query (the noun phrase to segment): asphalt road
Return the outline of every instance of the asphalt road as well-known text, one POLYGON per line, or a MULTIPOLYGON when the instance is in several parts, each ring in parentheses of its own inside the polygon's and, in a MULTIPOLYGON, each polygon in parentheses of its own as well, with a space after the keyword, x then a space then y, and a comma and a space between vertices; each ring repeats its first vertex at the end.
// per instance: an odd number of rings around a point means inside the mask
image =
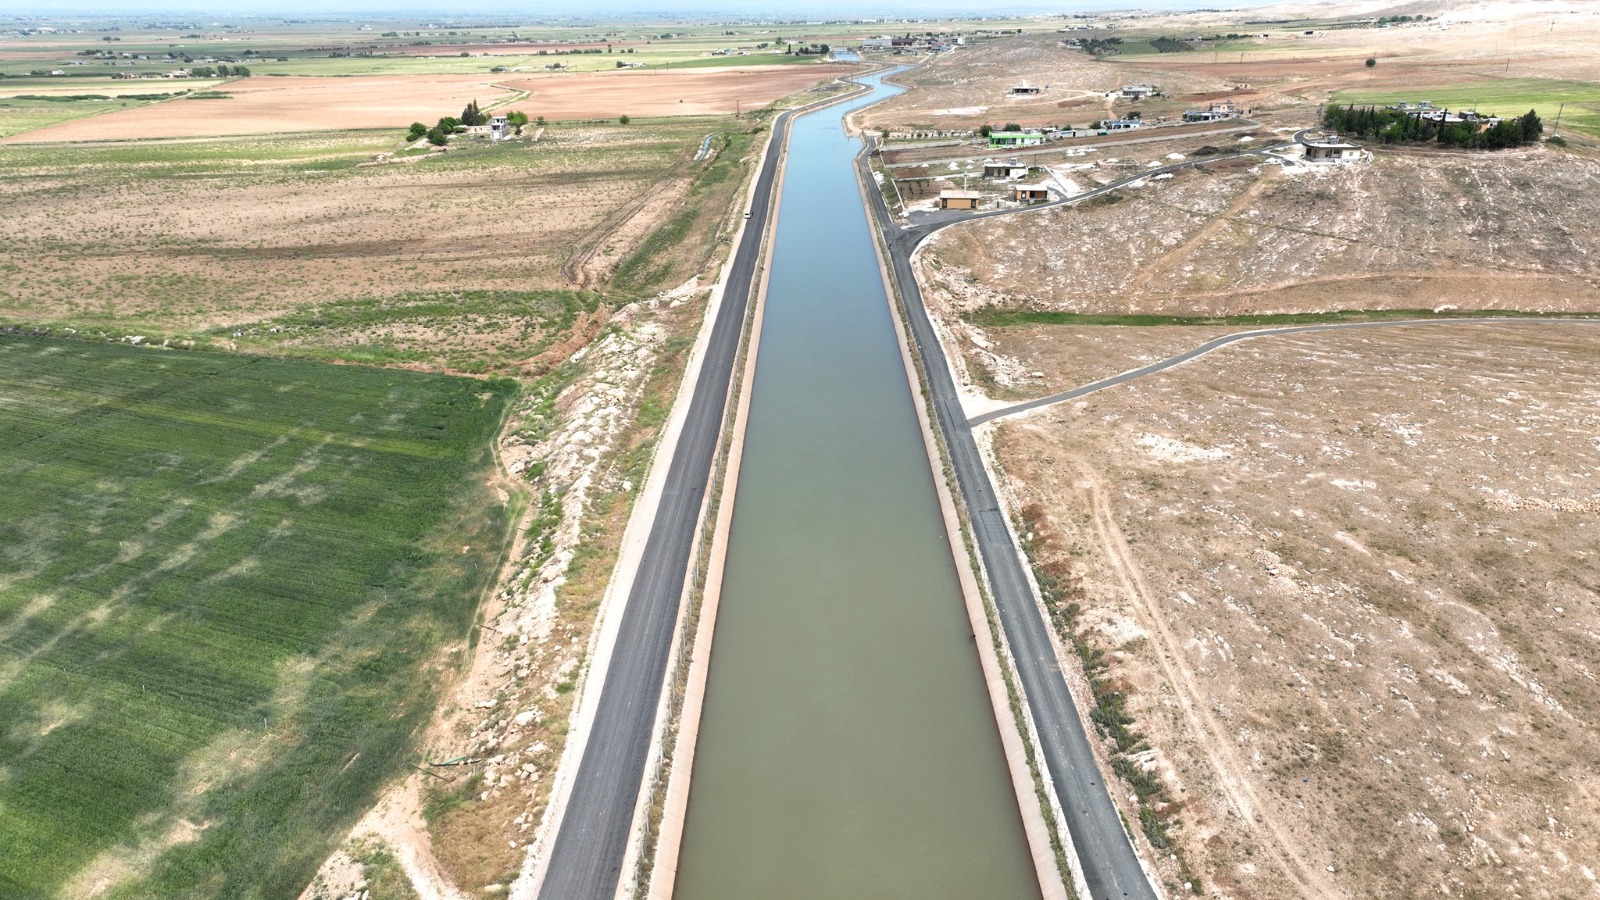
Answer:
POLYGON ((724 420, 730 383, 749 303, 756 263, 766 229, 780 151, 785 144, 791 112, 776 117, 739 248, 733 261, 687 416, 673 455, 662 496, 624 611, 592 726, 567 805, 559 823, 539 895, 542 900, 611 900, 615 896, 647 761, 668 658, 698 522, 724 420))
POLYGON ((1076 388, 985 413, 970 419, 968 424, 972 426, 1035 409, 1068 401, 1153 374, 1189 361, 1229 344, 1255 338, 1332 330, 1447 325, 1515 324, 1519 325, 1600 324, 1600 320, 1559 318, 1543 319, 1512 317, 1484 317, 1480 318, 1449 318, 1291 326, 1251 330, 1222 336, 1166 359, 1076 388))
MULTIPOLYGON (((910 266, 910 255, 922 240, 952 220, 900 228, 889 215, 880 190, 866 190, 889 250, 891 268, 908 314, 912 343, 922 360, 934 409, 973 528, 1003 630, 1015 660, 1024 697, 1040 736, 1040 754, 1046 763, 1093 900, 1156 900, 1104 782, 1056 656, 1049 629, 1035 596, 964 412, 942 348, 928 316, 910 266)), ((874 185, 864 151, 857 161, 866 185, 874 185)), ((1066 203, 1082 200, 1114 189, 1124 181, 1081 194, 1066 203)), ((1196 163, 1191 162, 1142 172, 1140 178, 1196 163)), ((965 216, 956 221, 990 217, 1000 212, 965 216)))

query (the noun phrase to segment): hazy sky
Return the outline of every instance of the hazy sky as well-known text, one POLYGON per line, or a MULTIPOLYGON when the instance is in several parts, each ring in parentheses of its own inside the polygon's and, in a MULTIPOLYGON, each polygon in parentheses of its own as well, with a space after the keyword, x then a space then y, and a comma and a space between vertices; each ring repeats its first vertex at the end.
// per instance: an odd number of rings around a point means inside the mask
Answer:
MULTIPOLYGON (((437 0, 216 0, 212 3, 189 0, 17 0, 4 4, 10 14, 50 15, 93 14, 135 15, 149 13, 199 19, 246 15, 336 16, 342 14, 459 17, 479 15, 510 16, 530 19, 564 15, 589 17, 675 14, 697 16, 849 17, 961 15, 1088 11, 1133 8, 1133 3, 1035 0, 1001 0, 995 3, 970 0, 791 0, 756 2, 749 0, 513 0, 474 0, 470 3, 454 3, 437 0)), ((1146 9, 1180 9, 1259 6, 1275 0, 1236 0, 1226 3, 1202 0, 1152 0, 1136 5, 1146 9)))

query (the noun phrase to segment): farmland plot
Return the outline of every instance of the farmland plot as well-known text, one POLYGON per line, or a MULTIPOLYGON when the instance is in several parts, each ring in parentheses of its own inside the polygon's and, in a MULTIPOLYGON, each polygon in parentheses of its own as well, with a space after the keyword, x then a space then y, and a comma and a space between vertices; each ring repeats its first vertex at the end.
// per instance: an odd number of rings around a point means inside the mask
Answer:
POLYGON ((493 582, 509 515, 482 482, 513 384, 293 361, 0 337, 0 647, 0 897, 293 897, 387 778, 412 759, 411 740, 433 708, 441 672, 464 658, 479 596, 493 582))

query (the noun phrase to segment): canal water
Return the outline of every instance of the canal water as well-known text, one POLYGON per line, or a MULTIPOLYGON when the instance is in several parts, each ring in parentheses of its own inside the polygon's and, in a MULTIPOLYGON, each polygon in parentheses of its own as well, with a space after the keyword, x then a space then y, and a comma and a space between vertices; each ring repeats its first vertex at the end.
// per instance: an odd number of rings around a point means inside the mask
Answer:
POLYGON ((853 165, 860 143, 842 132, 844 114, 899 90, 868 78, 876 93, 797 118, 793 123, 749 418, 675 892, 676 900, 975 900, 1038 900, 1039 890, 954 568, 853 165))

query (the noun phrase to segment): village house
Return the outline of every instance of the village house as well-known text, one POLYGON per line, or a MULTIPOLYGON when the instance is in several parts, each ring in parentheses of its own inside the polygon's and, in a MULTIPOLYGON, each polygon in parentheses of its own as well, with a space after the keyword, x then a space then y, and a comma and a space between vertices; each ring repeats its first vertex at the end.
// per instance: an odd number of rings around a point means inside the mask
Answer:
POLYGON ((1120 93, 1123 98, 1137 100, 1146 98, 1154 95, 1159 92, 1156 86, 1148 84, 1129 84, 1121 86, 1120 93))
POLYGON ((1363 160, 1366 156, 1365 151, 1357 145, 1344 140, 1334 133, 1318 138, 1308 138, 1303 140, 1304 158, 1309 161, 1356 162, 1363 160))
POLYGON ((496 141, 505 140, 511 137, 511 128, 509 124, 508 117, 504 115, 496 115, 491 118, 489 126, 489 136, 492 141, 496 141))
POLYGON ((989 148, 994 149, 1012 149, 1022 147, 1038 146, 1044 143, 1045 137, 1042 132, 1032 131, 993 131, 989 136, 989 148))
POLYGON ((988 159, 983 161, 983 177, 1013 180, 1026 177, 1029 172, 1029 167, 1014 158, 1004 162, 988 159))
POLYGON ((939 196, 938 203, 940 210, 977 210, 982 196, 979 192, 960 190, 942 190, 939 196))
POLYGON ((1236 117, 1238 113, 1234 104, 1231 100, 1210 102, 1208 109, 1202 110, 1197 108, 1186 111, 1183 115, 1183 122, 1209 122, 1230 119, 1236 117))
POLYGON ((1016 185, 1012 187, 1011 200, 1023 203, 1047 202, 1050 198, 1049 188, 1043 184, 1036 184, 1032 185, 1016 185))
POLYGON ((1024 83, 1010 87, 1008 91, 1009 95, 1014 96, 1035 96, 1043 93, 1045 89, 1044 87, 1029 85, 1024 83))
POLYGON ((1105 132, 1115 132, 1133 130, 1143 127, 1144 123, 1141 119, 1116 119, 1103 121, 1101 125, 1101 130, 1105 132))

